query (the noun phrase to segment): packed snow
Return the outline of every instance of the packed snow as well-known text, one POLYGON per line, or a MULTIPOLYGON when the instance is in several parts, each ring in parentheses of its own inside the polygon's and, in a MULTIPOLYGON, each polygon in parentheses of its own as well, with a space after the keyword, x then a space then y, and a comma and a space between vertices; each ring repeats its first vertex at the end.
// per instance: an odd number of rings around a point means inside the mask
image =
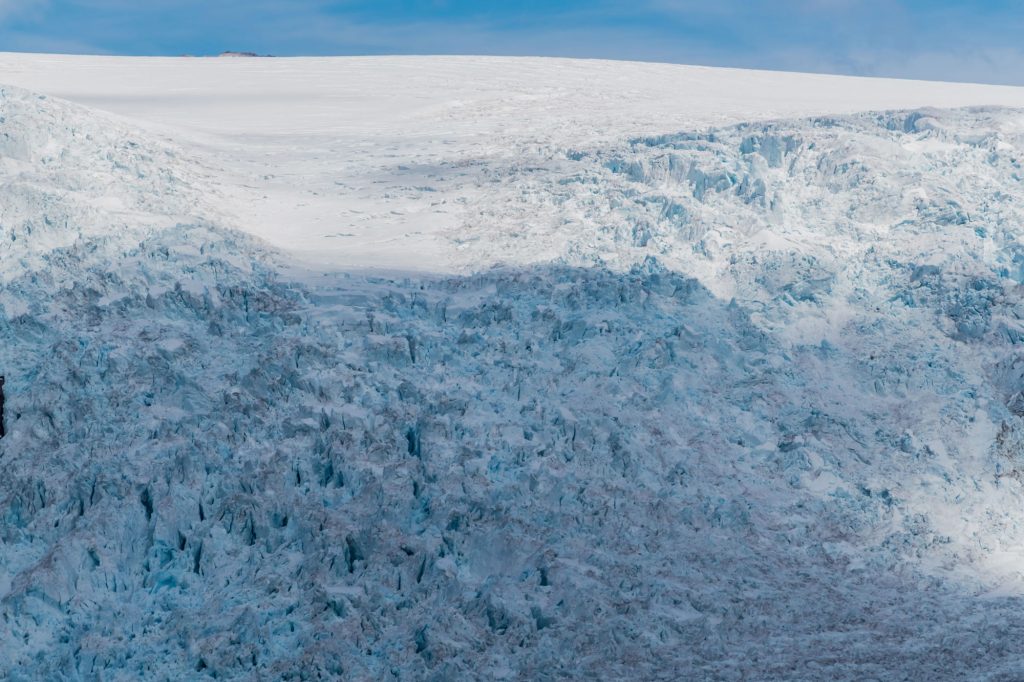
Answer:
POLYGON ((8 434, 0 444, 0 679, 1019 679, 1024 676, 1024 359, 1024 90, 575 60, 441 58, 221 61, 50 57, 0 54, 0 134, 0 372, 6 375, 8 434))

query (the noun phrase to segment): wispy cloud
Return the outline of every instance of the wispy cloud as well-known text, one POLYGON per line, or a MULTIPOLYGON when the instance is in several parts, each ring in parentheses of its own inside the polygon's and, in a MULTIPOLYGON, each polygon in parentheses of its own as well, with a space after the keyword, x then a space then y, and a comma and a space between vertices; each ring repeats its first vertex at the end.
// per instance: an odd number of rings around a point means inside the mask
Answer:
POLYGON ((46 6, 48 0, 0 0, 0 22, 12 19, 21 16, 26 16, 42 11, 46 6))

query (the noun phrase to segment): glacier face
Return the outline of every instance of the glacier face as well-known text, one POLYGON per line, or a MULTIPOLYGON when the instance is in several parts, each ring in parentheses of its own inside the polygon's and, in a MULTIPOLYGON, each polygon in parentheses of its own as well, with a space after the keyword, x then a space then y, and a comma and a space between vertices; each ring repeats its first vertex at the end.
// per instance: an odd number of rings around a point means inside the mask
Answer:
POLYGON ((1021 623, 1021 293, 1024 113, 1003 109, 929 110, 781 121, 658 136, 582 149, 546 149, 527 163, 492 162, 451 238, 463 263, 508 261, 476 274, 392 275, 337 273, 291 282, 277 252, 225 226, 201 161, 120 123, 65 103, 7 89, 0 97, 0 365, 7 376, 9 434, 0 445, 0 676, 20 679, 324 679, 574 678, 861 679, 873 677, 1014 679, 1024 673, 1016 632, 1021 623))

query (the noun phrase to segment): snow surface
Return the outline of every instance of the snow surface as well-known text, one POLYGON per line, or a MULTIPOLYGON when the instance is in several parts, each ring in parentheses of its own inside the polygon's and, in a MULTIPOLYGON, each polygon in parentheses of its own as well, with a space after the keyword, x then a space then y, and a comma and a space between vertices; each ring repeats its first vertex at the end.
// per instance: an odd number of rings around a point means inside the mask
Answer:
MULTIPOLYGON (((523 217, 514 211, 494 216, 492 189, 512 170, 557 164, 569 150, 590 149, 640 136, 702 130, 753 121, 895 109, 989 105, 1024 107, 1024 88, 954 84, 590 60, 451 57, 248 59, 227 60, 20 55, 0 52, 0 83, 37 91, 124 116, 158 134, 207 154, 210 165, 220 170, 224 220, 320 267, 463 273, 498 263, 527 264, 559 257, 562 252, 511 240, 469 245, 460 237, 467 227, 475 229, 480 210, 490 213, 483 229, 500 237, 517 232, 523 217)), ((506 204, 520 188, 501 193, 506 204)))
POLYGON ((0 678, 28 679, 1021 679, 1024 675, 1024 449, 1024 109, 1022 90, 601 62, 496 59, 146 60, 0 55, 0 79, 20 86, 0 90, 0 367, 7 376, 9 434, 0 445, 0 678))

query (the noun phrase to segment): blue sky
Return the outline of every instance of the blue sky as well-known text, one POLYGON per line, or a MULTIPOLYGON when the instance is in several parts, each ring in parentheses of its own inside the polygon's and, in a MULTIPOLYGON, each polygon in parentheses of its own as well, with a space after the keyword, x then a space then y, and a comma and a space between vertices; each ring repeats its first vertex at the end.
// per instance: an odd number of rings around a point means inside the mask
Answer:
POLYGON ((73 52, 125 54, 209 54, 231 49, 283 55, 368 54, 483 54, 569 56, 662 61, 729 66, 1020 84, 1024 85, 1024 2, 1017 0, 627 0, 0 0, 0 51, 73 52))

